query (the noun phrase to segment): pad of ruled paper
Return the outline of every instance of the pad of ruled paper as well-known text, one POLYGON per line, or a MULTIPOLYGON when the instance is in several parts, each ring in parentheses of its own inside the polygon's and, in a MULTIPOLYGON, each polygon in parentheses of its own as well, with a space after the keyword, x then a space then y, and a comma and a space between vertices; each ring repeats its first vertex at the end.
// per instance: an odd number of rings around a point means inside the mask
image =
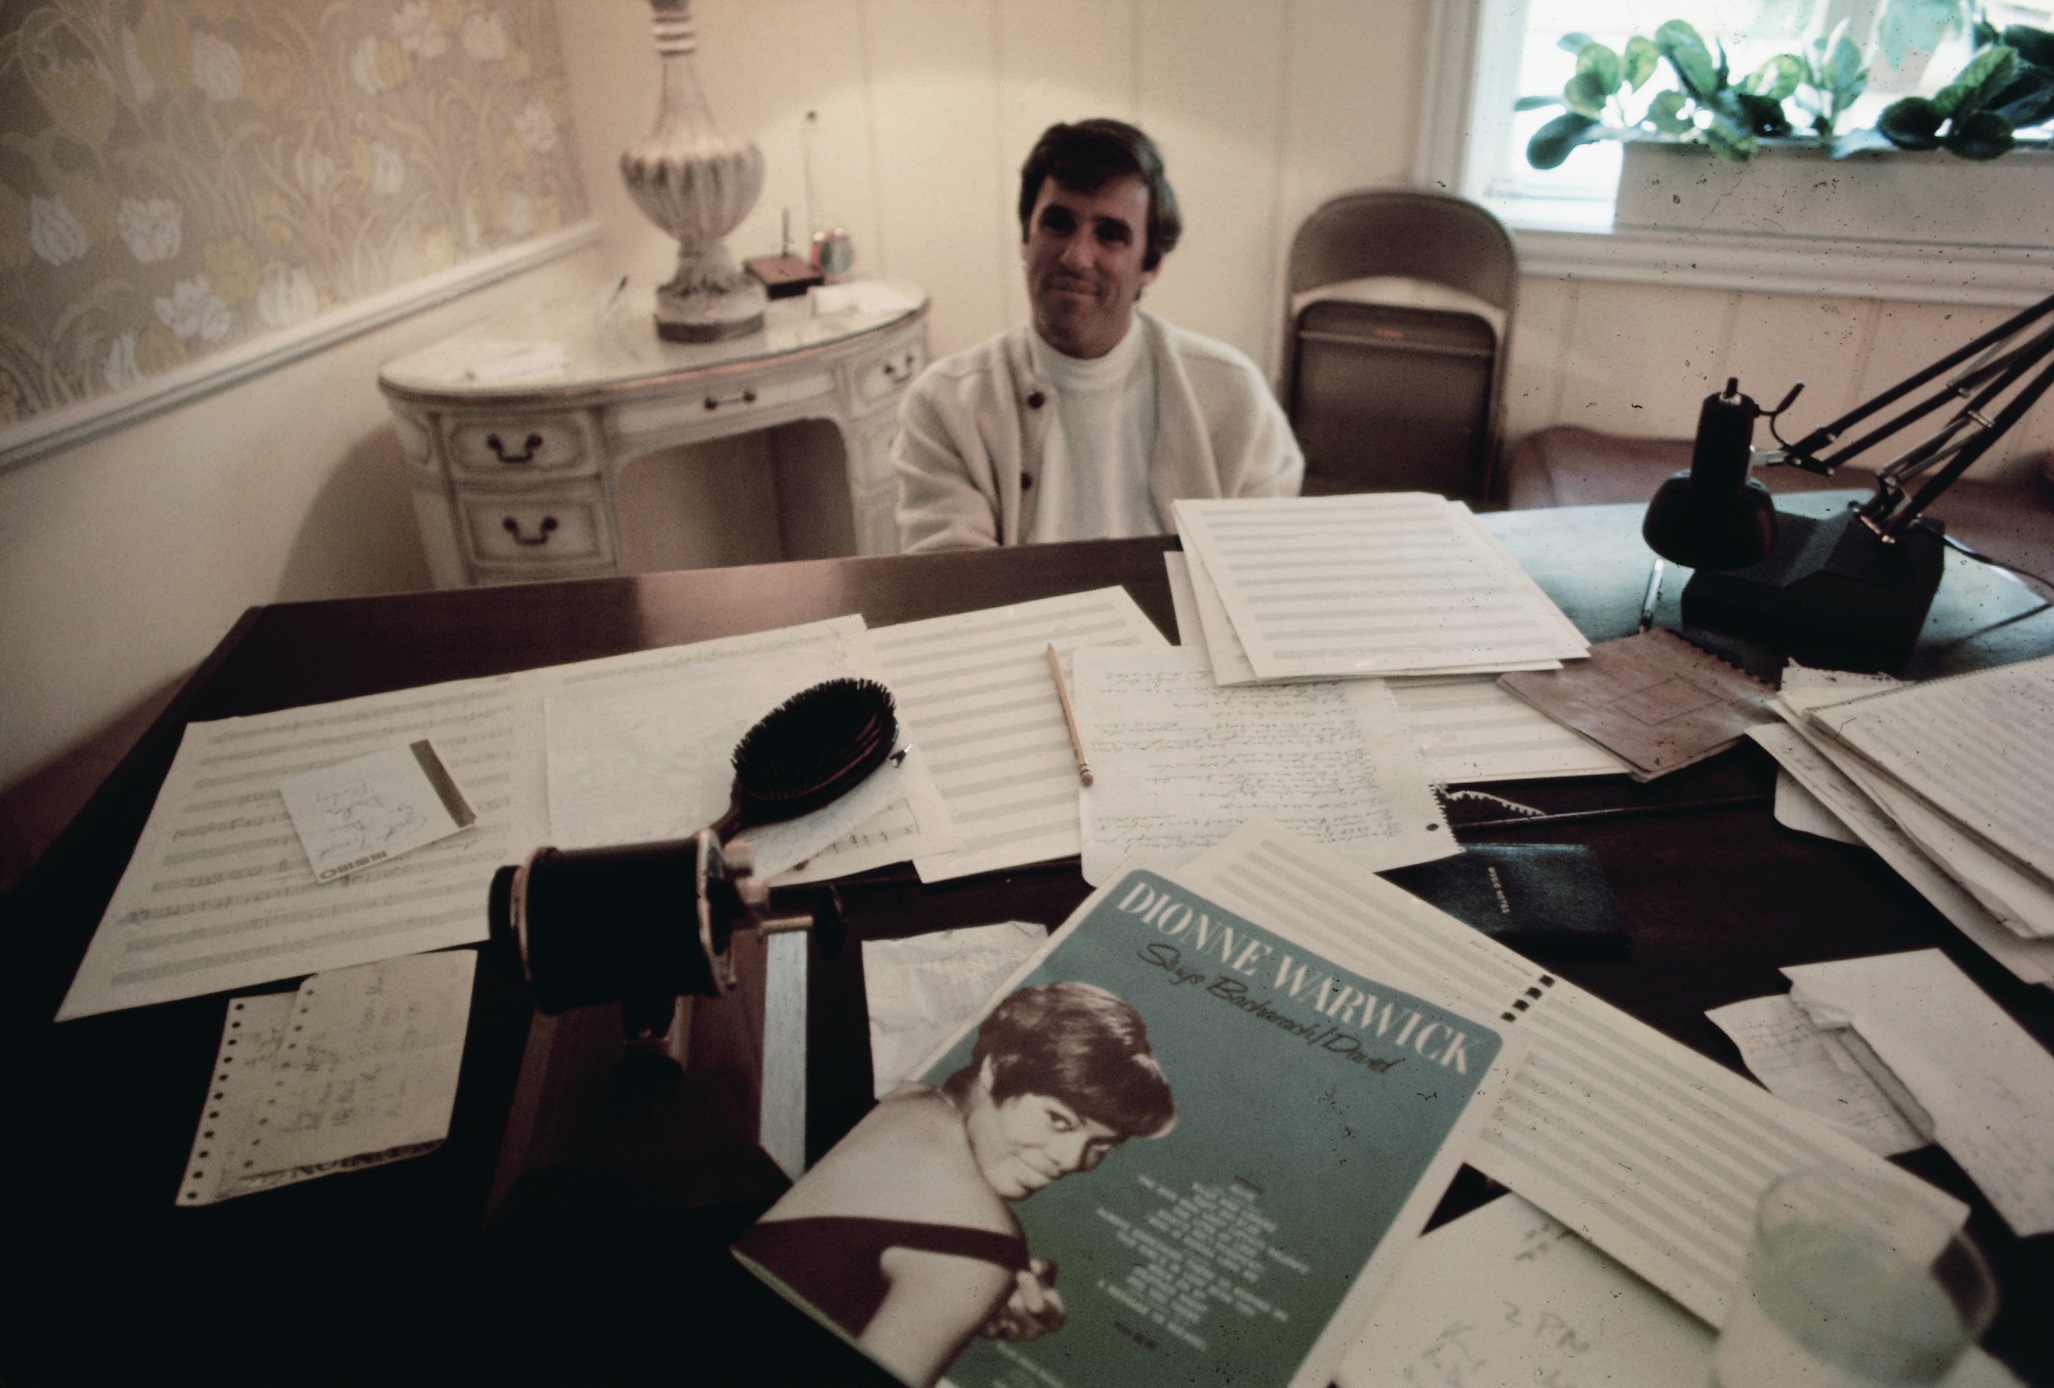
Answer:
POLYGON ((296 992, 234 998, 229 1004, 223 1036, 178 1201, 182 1205, 203 1205, 432 1151, 448 1134, 466 1033, 477 954, 467 950, 408 957, 313 975, 296 992))
POLYGON ((924 752, 960 839, 955 851, 914 857, 920 879, 931 882, 1074 855, 1079 852, 1078 771, 1045 655, 1050 644, 1065 658, 1080 646, 1167 647, 1166 640, 1123 588, 1110 588, 881 628, 870 633, 903 720, 924 752))
POLYGON ((1253 671, 1264 681, 1524 668, 1585 655, 1588 643, 1462 504, 1421 492, 1309 498, 1177 501, 1177 529, 1206 577, 1216 586, 1253 671))

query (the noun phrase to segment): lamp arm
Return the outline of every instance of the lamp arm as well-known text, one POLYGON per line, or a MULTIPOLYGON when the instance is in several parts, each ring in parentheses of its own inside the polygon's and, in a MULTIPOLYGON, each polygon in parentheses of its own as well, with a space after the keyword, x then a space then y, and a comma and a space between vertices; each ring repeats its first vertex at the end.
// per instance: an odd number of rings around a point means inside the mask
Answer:
MULTIPOLYGON (((1904 534, 1930 504, 1950 487, 2054 385, 2054 363, 2047 364, 1992 418, 1984 417, 1973 420, 1980 432, 1959 444, 1947 465, 1920 489, 1908 505, 1895 514, 1871 518, 1868 507, 1863 508, 1862 517, 1886 540, 1904 534)), ((2050 334, 2033 361, 2054 350, 2054 334, 2050 334)), ((2019 363, 2016 372, 2007 372, 2008 379, 2016 379, 2032 361, 2019 363)), ((1868 506, 1873 507, 1884 498, 1882 491, 1868 506)))
POLYGON ((1905 485, 1938 464, 1955 456, 1976 434, 1960 437, 1967 429, 1988 430, 1992 425, 1992 402, 2012 387, 2025 372, 2054 350, 2054 329, 2045 330, 2030 342, 2013 347, 1967 372, 1915 412, 1909 412, 1890 427, 1858 442, 1845 451, 1849 456, 1948 399, 1962 400, 1961 408, 1933 436, 1905 451, 1876 471, 1877 496, 1862 509, 1872 521, 1886 517, 1902 501, 1905 485))
POLYGON ((1941 375, 1996 344, 2003 342, 2054 310, 2054 295, 2049 296, 1834 420, 1817 428, 1784 451, 1786 462, 1828 475, 1849 457, 1932 410, 1945 400, 1944 395, 1895 421, 1827 460, 1814 457, 1818 450, 1831 446, 1852 426, 1889 407, 1941 375))

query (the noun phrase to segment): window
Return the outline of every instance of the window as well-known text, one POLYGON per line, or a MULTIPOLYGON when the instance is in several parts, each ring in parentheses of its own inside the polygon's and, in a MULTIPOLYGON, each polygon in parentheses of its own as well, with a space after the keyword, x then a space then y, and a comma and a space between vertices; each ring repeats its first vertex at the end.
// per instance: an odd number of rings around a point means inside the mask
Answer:
MULTIPOLYGON (((1583 32, 1621 51, 1631 34, 1650 35, 1667 18, 1689 19, 1709 43, 1723 40, 1735 81, 1775 54, 1801 52, 1812 39, 1841 27, 1863 46, 1870 71, 1868 92, 1837 124, 1842 131, 1870 126, 1885 105, 1905 94, 1934 92, 1961 69, 1973 50, 1951 0, 1463 0, 1436 6, 1433 63, 1420 169, 1426 180, 1486 203, 1514 228, 1529 269, 1604 278, 1657 279, 1675 283, 1964 302, 2027 303, 2046 291, 2054 261, 2042 250, 1912 241, 1880 226, 1867 240, 1727 233, 1615 231, 1611 222, 1624 147, 1609 138, 1576 148, 1557 170, 1535 171, 1525 157, 1527 140, 1562 107, 1514 112, 1517 97, 1558 94, 1575 69, 1575 57, 1558 43, 1565 33, 1583 32)), ((1988 167, 2054 197, 2054 154, 2014 152, 1988 167)), ((2054 0, 1981 6, 1991 23, 2054 27, 2054 0)), ((1666 61, 1642 91, 1626 101, 1624 115, 1637 119, 1654 90, 1676 84, 1666 61)), ((1875 165, 1852 161, 1834 166, 1846 178, 1872 178, 1875 165)), ((2016 240, 2045 243, 2045 226, 2016 240)))

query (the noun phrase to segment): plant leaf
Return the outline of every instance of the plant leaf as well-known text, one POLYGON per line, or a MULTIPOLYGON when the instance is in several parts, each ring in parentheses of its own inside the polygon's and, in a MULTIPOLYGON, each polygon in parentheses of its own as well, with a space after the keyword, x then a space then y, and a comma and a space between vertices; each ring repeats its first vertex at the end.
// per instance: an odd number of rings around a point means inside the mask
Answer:
POLYGON ((1999 44, 1975 54, 1951 83, 1933 96, 1933 104, 1944 115, 1954 118, 1966 117, 1980 110, 2013 80, 2020 67, 2017 52, 1999 44))
POLYGON ((1595 119, 1570 110, 1543 125, 1528 142, 1526 154, 1529 163, 1534 169, 1545 170, 1558 167, 1574 149, 1602 137, 1602 127, 1595 119))
POLYGON ((1707 100, 1719 87, 1717 72, 1710 52, 1695 28, 1684 20, 1669 20, 1656 30, 1654 42, 1661 56, 1669 61, 1689 95, 1702 102, 1707 100))
POLYGON ((1946 118, 1931 101, 1921 97, 1905 97, 1886 107, 1877 120, 1875 129, 1900 149, 1935 149, 1941 144, 1936 134, 1946 118))
POLYGON ((1865 90, 1870 71, 1863 63, 1860 48, 1843 33, 1832 46, 1826 73, 1829 88, 1835 95, 1843 109, 1865 90))
POLYGON ((2004 29, 1999 40, 2018 53, 2022 61, 2038 68, 2054 71, 2054 33, 2024 25, 2013 25, 2004 29))
POLYGON ((1660 55, 1654 43, 1643 36, 1635 35, 1628 40, 1623 55, 1626 80, 1633 90, 1638 91, 1656 71, 1660 55))
POLYGON ((1950 122, 1950 130, 1943 143, 1949 151, 1961 157, 1981 161, 1995 159, 2009 151, 2015 143, 2011 125, 1996 113, 1984 110, 1972 113, 1962 120, 1950 122))
POLYGON ((1721 115, 1716 115, 1704 132, 1705 140, 1719 157, 1730 162, 1748 162, 1756 152, 1757 142, 1754 134, 1721 115))
POLYGON ((1564 34, 1557 42, 1557 47, 1573 54, 1577 53, 1585 46, 1595 41, 1591 35, 1580 31, 1564 34))
POLYGON ((1745 78, 1741 84, 1741 90, 1749 94, 1780 102, 1794 94, 1805 75, 1805 65, 1801 59, 1789 54, 1779 54, 1767 60, 1745 78))
POLYGON ((2054 74, 2036 67, 2024 66, 2012 83, 1992 97, 1986 109, 2001 117, 2015 129, 2038 125, 2054 116, 2054 74))
POLYGON ((1870 128, 1852 131, 1835 137, 1830 150, 1831 158, 1838 160, 1859 152, 1891 150, 1899 148, 1881 130, 1870 128))
POLYGON ((1688 99, 1682 91, 1670 89, 1656 94, 1649 105, 1646 117, 1661 134, 1672 136, 1687 134, 1694 129, 1693 120, 1681 112, 1688 99))
POLYGON ((1594 84, 1602 89, 1605 99, 1618 90, 1623 80, 1623 64, 1618 54, 1604 43, 1594 42, 1586 45, 1578 51, 1576 70, 1579 77, 1587 76, 1593 79, 1594 84))
POLYGON ((1780 101, 1771 98, 1740 91, 1730 93, 1741 125, 1758 136, 1781 137, 1790 133, 1791 125, 1780 101))
POLYGON ((1571 111, 1594 119, 1600 116, 1614 88, 1604 86, 1600 77, 1592 72, 1578 72, 1563 88, 1563 100, 1571 111))
POLYGON ((1514 111, 1519 112, 1563 105, 1563 99, 1558 96, 1528 96, 1518 98, 1514 105, 1514 111))

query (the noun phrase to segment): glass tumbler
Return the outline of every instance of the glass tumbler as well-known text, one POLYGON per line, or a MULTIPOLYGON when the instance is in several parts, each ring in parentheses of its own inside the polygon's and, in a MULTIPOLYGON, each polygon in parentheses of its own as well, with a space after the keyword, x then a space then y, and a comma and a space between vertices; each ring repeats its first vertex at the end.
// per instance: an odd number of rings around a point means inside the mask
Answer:
POLYGON ((1714 1381, 1721 1388, 1920 1388, 1940 1382, 1991 1321, 1998 1303, 1995 1281, 1985 1260, 1963 1232, 1938 1211, 1851 1169, 1808 1168, 1780 1177, 1761 1197, 1742 1278, 1714 1353, 1714 1381))

